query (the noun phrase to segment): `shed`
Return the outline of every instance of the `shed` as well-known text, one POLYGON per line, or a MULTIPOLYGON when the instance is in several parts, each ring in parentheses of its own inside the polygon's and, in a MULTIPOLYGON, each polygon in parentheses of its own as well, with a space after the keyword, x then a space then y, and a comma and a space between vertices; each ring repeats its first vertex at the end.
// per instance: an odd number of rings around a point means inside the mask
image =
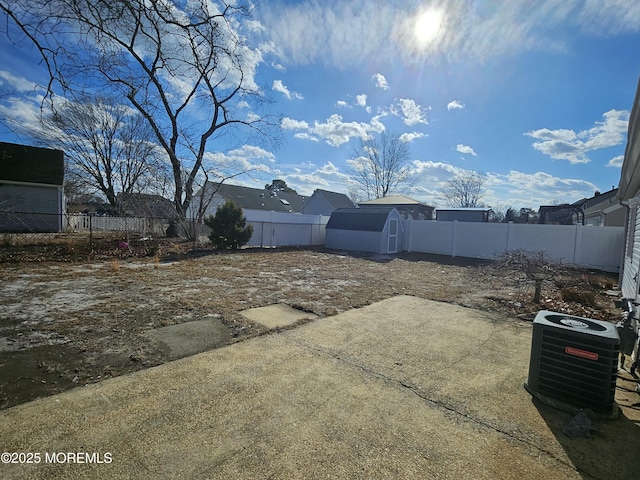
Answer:
POLYGON ((436 221, 449 221, 472 222, 488 222, 490 208, 445 208, 441 209, 439 207, 436 211, 436 221))
POLYGON ((63 189, 64 179, 64 155, 62 151, 16 144, 0 142, 0 231, 9 232, 57 232, 62 230, 64 225, 65 202, 63 189))
POLYGON ((395 253, 401 250, 401 241, 402 227, 400 214, 395 208, 389 207, 372 208, 352 208, 338 209, 333 212, 326 227, 326 235, 325 246, 328 248, 351 251, 359 251, 379 253, 395 253))

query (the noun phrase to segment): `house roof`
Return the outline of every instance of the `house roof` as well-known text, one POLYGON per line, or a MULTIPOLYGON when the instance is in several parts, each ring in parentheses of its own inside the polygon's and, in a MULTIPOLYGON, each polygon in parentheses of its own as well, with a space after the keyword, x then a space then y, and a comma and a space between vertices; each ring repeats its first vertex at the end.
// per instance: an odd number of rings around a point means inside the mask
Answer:
POLYGON ((0 180, 30 183, 48 184, 61 186, 64 182, 64 152, 57 150, 0 142, 0 180))
POLYGON ((491 208, 479 207, 474 208, 470 207, 469 208, 465 208, 459 207, 461 208, 439 208, 435 211, 440 212, 446 211, 449 212, 453 211, 470 212, 487 212, 491 210, 491 208))
POLYGON ((209 192, 211 188, 218 188, 216 194, 221 196, 226 200, 230 200, 237 206, 243 209, 274 211, 297 213, 301 213, 307 197, 302 196, 291 192, 279 191, 260 189, 229 184, 224 183, 220 184, 209 182, 206 187, 209 192))
POLYGON ((640 80, 639 80, 629 120, 627 145, 626 146, 619 184, 619 197, 622 202, 633 197, 640 189, 640 80))
POLYGON ((380 232, 383 230, 389 215, 394 209, 393 207, 380 207, 378 208, 367 208, 363 209, 357 208, 352 208, 338 209, 333 212, 326 226, 327 229, 365 231, 380 232))
POLYGON ((392 195, 384 197, 359 203, 359 205, 364 206, 374 205, 378 206, 389 205, 417 205, 428 206, 423 203, 403 195, 392 195))
POLYGON ((323 195, 330 205, 335 208, 354 208, 354 203, 350 200, 348 196, 342 193, 333 192, 325 190, 320 189, 316 189, 313 195, 323 195))
POLYGON ((603 193, 598 193, 592 197, 588 199, 586 199, 582 205, 583 210, 591 209, 598 206, 599 204, 606 203, 606 207, 613 202, 611 201, 614 200, 618 192, 618 188, 613 188, 613 189, 603 193))
POLYGON ((124 214, 145 217, 171 219, 177 217, 177 213, 172 202, 170 200, 158 195, 143 194, 137 193, 117 193, 117 203, 119 208, 124 214))

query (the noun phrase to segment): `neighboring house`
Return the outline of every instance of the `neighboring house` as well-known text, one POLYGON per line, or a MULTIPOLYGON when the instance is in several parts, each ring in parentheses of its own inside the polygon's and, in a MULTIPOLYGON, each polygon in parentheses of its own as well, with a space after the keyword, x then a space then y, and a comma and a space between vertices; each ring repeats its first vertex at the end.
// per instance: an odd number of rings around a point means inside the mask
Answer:
MULTIPOLYGON (((245 210, 255 210, 270 211, 292 213, 302 213, 305 202, 307 198, 296 193, 267 189, 260 189, 222 183, 222 184, 209 182, 205 185, 204 203, 210 203, 206 211, 206 215, 214 215, 218 207, 222 205, 228 200, 232 201, 235 205, 245 210)), ((194 196, 193 206, 196 207, 202 195, 202 190, 194 196)))
POLYGON ((65 201, 63 188, 64 180, 64 152, 56 150, 0 142, 0 231, 31 232, 58 232, 64 228, 65 201))
POLYGON ((438 208, 436 211, 436 221, 449 221, 472 222, 489 222, 489 216, 490 208, 438 208))
POLYGON ((128 193, 118 193, 116 197, 116 202, 117 210, 121 215, 133 217, 164 219, 176 219, 178 216, 172 201, 159 195, 155 195, 136 193, 126 194, 128 193))
POLYGON ((303 207, 303 213, 308 214, 330 216, 333 211, 340 208, 355 208, 355 204, 351 201, 347 195, 340 193, 333 192, 320 189, 316 189, 310 198, 306 202, 303 207))
POLYGON ((584 213, 584 225, 603 226, 611 226, 620 227, 624 226, 626 214, 626 208, 618 202, 618 188, 615 188, 605 193, 596 192, 594 196, 586 200, 582 206, 582 210, 584 213))
POLYGON ((639 82, 630 116, 627 142, 618 190, 618 200, 627 210, 627 218, 625 226, 626 238, 626 245, 622 263, 621 282, 622 293, 625 298, 630 298, 636 301, 640 300, 639 288, 640 284, 640 82, 639 82))
POLYGON ((625 209, 619 202, 617 197, 618 189, 616 188, 604 193, 596 192, 593 197, 581 199, 571 204, 565 204, 549 206, 540 206, 539 211, 539 224, 549 224, 572 225, 577 224, 599 226, 623 226, 626 213, 625 209))
POLYGON ((582 210, 582 206, 586 199, 582 199, 572 204, 548 205, 540 206, 538 213, 539 219, 538 224, 544 224, 567 225, 584 224, 584 211, 582 210))
POLYGON ((432 220, 434 208, 418 201, 402 195, 393 195, 359 203, 359 207, 363 208, 388 207, 394 207, 404 219, 425 220, 432 220))
POLYGON ((326 226, 326 233, 325 246, 332 249, 381 253, 395 253, 402 250, 401 236, 402 232, 401 217, 398 211, 392 207, 381 207, 359 208, 338 209, 333 212, 326 226))

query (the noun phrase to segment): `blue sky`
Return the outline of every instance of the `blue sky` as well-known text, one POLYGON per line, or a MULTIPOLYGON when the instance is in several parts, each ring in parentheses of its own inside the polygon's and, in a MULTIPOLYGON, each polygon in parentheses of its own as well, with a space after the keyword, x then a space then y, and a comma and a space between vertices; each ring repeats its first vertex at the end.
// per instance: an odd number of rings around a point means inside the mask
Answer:
MULTIPOLYGON (((256 54, 255 81, 274 100, 268 111, 282 115, 283 145, 273 152, 254 145, 236 146, 232 151, 216 152, 221 158, 241 157, 246 164, 262 164, 262 173, 234 181, 259 188, 274 178, 282 178, 300 193, 309 195, 317 188, 347 193, 352 189, 347 160, 364 136, 393 131, 409 142, 414 179, 404 194, 432 205, 445 206, 439 190, 458 172, 468 170, 484 171, 488 177, 482 201, 488 206, 537 208, 542 204, 571 202, 617 186, 626 142, 628 118, 640 73, 640 1, 622 0, 473 1, 469 0, 412 1, 332 0, 325 1, 266 1, 255 7, 252 21, 240 27, 256 54)), ((33 116, 38 89, 16 87, 45 81, 43 66, 32 60, 30 49, 11 46, 1 37, 4 60, 0 66, 0 93, 11 90, 13 94, 0 96, 0 113, 26 121, 33 116)), ((24 139, 0 125, 0 140, 21 143, 24 139)))

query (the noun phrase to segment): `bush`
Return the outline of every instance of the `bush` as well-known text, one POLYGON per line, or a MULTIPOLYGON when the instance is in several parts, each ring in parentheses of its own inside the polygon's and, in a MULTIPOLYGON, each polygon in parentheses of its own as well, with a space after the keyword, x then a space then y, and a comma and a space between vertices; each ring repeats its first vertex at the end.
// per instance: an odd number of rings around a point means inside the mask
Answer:
POLYGON ((236 250, 247 243, 252 236, 253 230, 252 225, 246 225, 246 219, 241 208, 237 207, 233 202, 229 201, 218 208, 214 216, 209 216, 204 219, 205 224, 213 230, 208 237, 216 249, 229 249, 236 250))
POLYGON ((566 287, 561 289, 561 296, 564 301, 571 302, 575 302, 581 304, 585 306, 592 306, 592 307, 596 305, 595 296, 595 292, 582 289, 575 287, 566 287))

